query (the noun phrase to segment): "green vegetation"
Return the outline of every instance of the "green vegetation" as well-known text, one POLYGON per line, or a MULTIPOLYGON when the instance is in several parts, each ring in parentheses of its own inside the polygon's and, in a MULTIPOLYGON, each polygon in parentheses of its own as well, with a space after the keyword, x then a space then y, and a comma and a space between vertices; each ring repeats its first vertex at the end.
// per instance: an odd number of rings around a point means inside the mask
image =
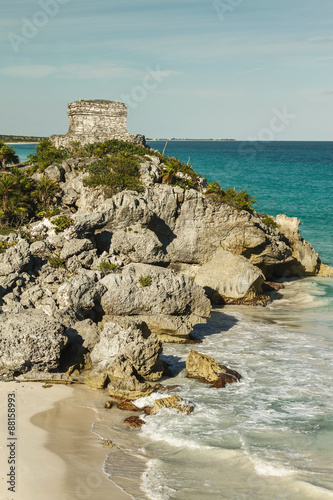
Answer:
POLYGON ((13 232, 15 232, 15 229, 12 227, 8 225, 0 225, 0 235, 7 236, 13 232))
MULTIPOLYGON (((78 142, 72 142, 68 148, 56 148, 50 140, 42 139, 38 145, 34 155, 30 155, 29 162, 33 166, 27 171, 12 166, 11 171, 0 173, 0 234, 7 234, 25 224, 37 219, 59 215, 53 222, 57 234, 70 226, 73 222, 69 216, 60 214, 59 206, 53 205, 55 197, 60 191, 60 187, 57 182, 44 176, 38 181, 32 179, 32 172, 43 172, 50 164, 56 164, 60 168, 61 162, 69 158, 94 158, 93 162, 86 166, 85 170, 88 174, 83 181, 86 186, 93 187, 102 186, 109 197, 124 190, 130 190, 142 192, 144 188, 140 176, 140 163, 146 160, 147 155, 159 158, 162 175, 159 182, 165 183, 172 186, 179 186, 184 189, 202 190, 199 181, 201 177, 194 171, 191 165, 180 162, 177 158, 171 158, 146 147, 114 139, 105 142, 83 145, 78 142)), ((231 188, 223 190, 218 182, 210 182, 206 191, 207 198, 217 203, 227 203, 241 210, 253 211, 252 205, 257 202, 244 190, 238 192, 231 188)), ((0 165, 5 165, 17 159, 10 156, 14 150, 10 152, 7 146, 0 141, 0 165)), ((262 218, 263 222, 273 228, 275 223, 269 218, 262 218)), ((78 163, 78 169, 83 170, 84 162, 78 163)), ((142 230, 147 226, 142 225, 142 230)))
POLYGON ((8 248, 17 244, 15 243, 17 242, 9 243, 1 241, 0 242, 0 254, 2 253, 8 248))
POLYGON ((66 215, 61 215, 51 221, 55 229, 55 233, 58 234, 63 231, 69 227, 73 224, 73 219, 66 215))
POLYGON ((245 210, 251 213, 253 212, 252 204, 257 203, 253 196, 249 195, 245 189, 238 192, 232 188, 227 188, 225 191, 221 188, 219 183, 215 181, 212 182, 207 185, 206 196, 211 196, 215 201, 222 202, 226 203, 235 207, 239 210, 245 210))
POLYGON ((109 274, 117 270, 120 267, 116 264, 107 262, 108 261, 102 261, 98 266, 100 271, 105 275, 109 274))
POLYGON ((274 218, 264 213, 265 214, 260 214, 260 217, 263 223, 267 226, 273 229, 276 228, 278 228, 278 224, 275 222, 274 218))
POLYGON ((6 169, 7 165, 10 164, 18 164, 19 162, 19 158, 16 154, 15 150, 10 146, 5 144, 1 141, 0 142, 0 168, 4 167, 6 169))
POLYGON ((142 287, 146 287, 151 285, 151 275, 141 275, 139 278, 139 282, 142 287))
POLYGON ((104 158, 93 163, 86 168, 86 171, 89 172, 89 177, 84 180, 84 185, 92 187, 103 186, 108 187, 111 195, 112 195, 124 190, 143 191, 143 186, 140 180, 140 175, 139 166, 140 162, 138 158, 129 156, 119 152, 117 155, 104 157, 104 158))
MULTIPOLYGON (((23 170, 17 167, 13 167, 9 173, 4 173, 0 174, 0 225, 3 227, 15 229, 35 218, 44 217, 43 212, 50 209, 50 202, 60 187, 56 182, 44 177, 38 181, 33 181, 30 174, 23 170)), ((54 211, 53 215, 58 213, 54 211)))
POLYGON ((65 260, 60 257, 60 253, 52 253, 54 254, 49 255, 47 260, 50 267, 55 268, 65 268, 65 260))
POLYGON ((68 149, 64 148, 56 148, 50 140, 43 140, 36 146, 36 153, 28 156, 29 160, 29 164, 34 164, 34 170, 37 171, 43 172, 46 168, 52 164, 60 164, 64 160, 68 159, 70 155, 68 149))
POLYGON ((52 200, 57 193, 60 189, 59 185, 56 181, 52 180, 47 177, 42 177, 39 182, 37 187, 35 191, 35 197, 45 208, 49 207, 52 200))

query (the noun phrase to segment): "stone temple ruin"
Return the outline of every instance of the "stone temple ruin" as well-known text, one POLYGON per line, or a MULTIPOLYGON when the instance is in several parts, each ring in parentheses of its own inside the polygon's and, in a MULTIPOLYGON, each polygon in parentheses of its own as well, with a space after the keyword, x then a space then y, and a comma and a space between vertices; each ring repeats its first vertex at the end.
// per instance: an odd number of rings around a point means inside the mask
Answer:
POLYGON ((68 104, 69 130, 67 134, 63 135, 51 135, 50 139, 56 147, 68 147, 72 141, 77 141, 84 145, 96 142, 101 142, 112 139, 116 139, 138 144, 145 145, 145 136, 138 134, 131 135, 127 130, 127 108, 124 103, 105 100, 80 100, 68 104))

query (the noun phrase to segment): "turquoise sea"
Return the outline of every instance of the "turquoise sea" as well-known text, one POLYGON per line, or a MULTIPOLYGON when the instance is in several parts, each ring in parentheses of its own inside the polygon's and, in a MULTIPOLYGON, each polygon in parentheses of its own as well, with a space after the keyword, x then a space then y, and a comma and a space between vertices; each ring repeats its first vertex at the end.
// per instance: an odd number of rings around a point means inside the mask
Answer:
MULTIPOLYGON (((185 361, 191 345, 165 345, 163 356, 171 363, 175 377, 163 383, 181 384, 174 392, 195 404, 195 411, 189 415, 180 415, 170 410, 143 417, 146 423, 139 431, 124 431, 119 421, 111 420, 109 411, 103 408, 105 396, 96 407, 97 414, 93 432, 120 445, 121 449, 113 449, 105 461, 104 472, 136 499, 174 500, 306 500, 333 499, 333 278, 308 278, 286 282, 281 298, 265 307, 228 306, 214 310, 207 324, 195 326, 194 333, 204 342, 194 347, 243 374, 242 382, 220 389, 210 389, 197 381, 186 378, 185 361)), ((218 180, 222 187, 244 188, 257 199, 256 211, 274 215, 282 213, 302 219, 301 233, 315 248, 324 263, 333 266, 333 144, 321 142, 285 142, 257 143, 186 141, 172 141, 167 144, 166 154, 191 162, 195 170, 211 180, 218 180)), ((166 143, 153 140, 150 145, 161 152, 166 143)), ((144 406, 158 396, 153 395, 135 403, 144 406)), ((18 155, 27 155, 24 146, 17 146, 18 155)))

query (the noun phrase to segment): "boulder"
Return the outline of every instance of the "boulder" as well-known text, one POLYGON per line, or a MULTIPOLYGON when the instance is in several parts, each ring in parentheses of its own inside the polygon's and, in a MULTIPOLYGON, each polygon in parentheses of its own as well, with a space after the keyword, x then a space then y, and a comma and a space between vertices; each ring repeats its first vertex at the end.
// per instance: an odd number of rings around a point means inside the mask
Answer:
POLYGON ((67 342, 67 338, 63 334, 63 326, 57 321, 49 317, 41 311, 32 310, 23 312, 18 314, 2 314, 0 318, 0 373, 8 372, 17 373, 24 373, 31 370, 46 371, 58 368, 60 359, 61 352, 67 342))
POLYGON ((235 300, 242 299, 245 301, 250 300, 262 293, 262 286, 265 278, 261 270, 249 262, 245 257, 233 254, 220 248, 208 262, 199 268, 194 280, 194 282, 204 288, 208 296, 212 302, 217 304, 224 303, 229 303, 235 300))
POLYGON ((2 253, 0 253, 0 276, 7 276, 13 273, 18 273, 22 272, 23 268, 30 262, 31 255, 28 242, 24 239, 22 239, 18 241, 18 243, 13 245, 8 248, 2 253))
POLYGON ((93 309, 99 302, 102 295, 107 288, 99 282, 97 274, 91 271, 86 271, 85 273, 80 275, 71 277, 59 287, 56 297, 59 307, 71 307, 75 310, 86 310, 93 309))
POLYGON ((224 387, 228 383, 233 383, 238 381, 241 379, 241 375, 237 372, 219 364, 215 359, 207 355, 199 353, 193 350, 191 350, 187 358, 186 363, 187 376, 190 378, 197 378, 207 383, 213 383, 213 387, 224 387))
POLYGON ((65 243, 61 251, 60 256, 60 257, 66 261, 66 260, 75 255, 78 255, 85 251, 92 250, 94 247, 93 243, 88 239, 79 239, 73 238, 65 243))
POLYGON ((174 271, 155 266, 140 264, 131 264, 124 267, 122 274, 111 274, 104 277, 100 282, 108 289, 101 299, 101 304, 105 313, 110 316, 139 316, 141 320, 145 321, 152 330, 158 334, 162 333, 184 337, 188 336, 194 324, 205 321, 204 318, 210 316, 211 306, 202 288, 192 282, 190 278, 182 274, 175 273, 174 271))
POLYGON ((104 388, 107 384, 110 395, 122 397, 128 399, 135 399, 151 393, 153 388, 143 380, 157 380, 162 376, 163 368, 158 358, 162 350, 161 344, 155 335, 150 332, 143 334, 142 331, 131 326, 126 329, 114 323, 106 323, 101 333, 99 342, 95 346, 90 355, 93 366, 92 372, 86 376, 86 384, 95 388, 104 388))
POLYGON ((155 334, 149 333, 144 335, 141 330, 130 327, 126 329, 114 323, 106 323, 100 335, 100 339, 91 352, 91 359, 93 364, 106 371, 110 372, 110 367, 120 356, 124 356, 128 360, 129 360, 136 371, 141 377, 145 378, 151 374, 155 367, 159 355, 162 351, 162 346, 155 334))
POLYGON ((174 409, 180 412, 187 414, 191 413, 194 409, 194 405, 191 403, 185 403, 181 397, 177 395, 172 395, 172 396, 155 400, 154 405, 150 411, 149 409, 149 414, 155 414, 162 409, 174 409))
POLYGON ((322 277, 333 277, 333 268, 325 264, 321 263, 320 262, 320 266, 319 270, 318 275, 322 277))
POLYGON ((124 420, 124 424, 125 424, 131 429, 143 427, 141 426, 145 424, 145 422, 143 420, 136 416, 130 416, 124 420))
POLYGON ((44 170, 44 174, 50 179, 59 183, 59 182, 63 182, 65 178, 64 177, 64 170, 60 167, 57 166, 59 165, 51 165, 44 170))

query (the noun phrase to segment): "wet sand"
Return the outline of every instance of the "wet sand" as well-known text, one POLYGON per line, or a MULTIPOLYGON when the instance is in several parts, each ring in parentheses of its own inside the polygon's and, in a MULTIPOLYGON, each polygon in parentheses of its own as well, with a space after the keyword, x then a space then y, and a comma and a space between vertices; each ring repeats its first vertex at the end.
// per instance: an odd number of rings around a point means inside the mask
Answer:
POLYGON ((30 383, 0 382, 1 407, 0 412, 0 500, 89 500, 129 500, 131 497, 117 487, 102 471, 104 460, 109 450, 103 447, 97 436, 90 431, 94 419, 94 411, 83 406, 88 396, 91 400, 95 393, 83 386, 71 387, 59 385, 44 389, 40 383, 30 383), (7 423, 7 395, 12 392, 16 393, 16 414, 17 418, 16 433, 17 440, 15 444, 16 462, 15 493, 9 492, 6 475, 9 471, 7 440, 8 436, 7 423))

